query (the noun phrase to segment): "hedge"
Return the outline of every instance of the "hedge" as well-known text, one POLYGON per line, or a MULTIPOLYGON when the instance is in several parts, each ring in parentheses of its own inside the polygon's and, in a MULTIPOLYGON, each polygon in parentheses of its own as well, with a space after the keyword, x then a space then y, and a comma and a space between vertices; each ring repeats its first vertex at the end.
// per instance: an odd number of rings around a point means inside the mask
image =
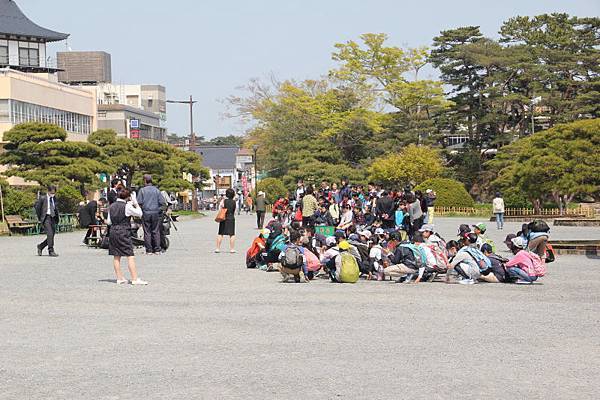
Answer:
POLYGON ((421 190, 424 194, 427 189, 431 189, 436 192, 437 197, 435 204, 436 206, 445 207, 474 207, 474 201, 465 188, 464 184, 456 180, 444 178, 433 178, 425 181, 418 185, 414 190, 421 190))

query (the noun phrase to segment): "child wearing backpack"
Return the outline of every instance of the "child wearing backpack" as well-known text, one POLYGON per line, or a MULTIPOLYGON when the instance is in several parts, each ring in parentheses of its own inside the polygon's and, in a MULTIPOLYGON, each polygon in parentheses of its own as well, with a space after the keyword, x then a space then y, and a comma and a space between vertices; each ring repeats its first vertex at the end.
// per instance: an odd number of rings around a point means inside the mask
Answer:
POLYGON ((290 242, 280 254, 279 258, 281 265, 279 270, 282 276, 282 283, 288 282, 291 275, 296 283, 305 282, 309 282, 306 276, 308 274, 307 263, 304 254, 307 250, 302 247, 302 241, 303 239, 301 233, 297 231, 292 231, 290 234, 290 242))

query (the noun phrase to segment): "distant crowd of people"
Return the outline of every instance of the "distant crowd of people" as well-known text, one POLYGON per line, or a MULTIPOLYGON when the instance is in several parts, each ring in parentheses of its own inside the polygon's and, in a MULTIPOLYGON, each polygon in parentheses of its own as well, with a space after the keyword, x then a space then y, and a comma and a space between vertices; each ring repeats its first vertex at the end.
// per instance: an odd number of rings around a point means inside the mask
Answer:
MULTIPOLYGON (((370 280, 394 279, 397 283, 432 281, 443 275, 444 281, 470 285, 477 282, 530 284, 545 275, 545 263, 553 261, 553 251, 548 247, 549 228, 542 220, 523 226, 522 231, 507 236, 505 243, 514 255, 510 260, 496 254, 495 244, 486 235, 487 226, 483 223, 459 226, 456 238, 447 241, 435 230, 434 219, 436 192, 428 189, 423 193, 406 187, 402 190, 386 190, 376 185, 351 186, 346 178, 339 185, 322 182, 318 190, 300 180, 293 196, 279 198, 273 205, 272 217, 263 230, 263 215, 257 215, 257 228, 262 229, 246 253, 246 267, 267 270, 280 270, 284 282, 293 277, 296 282, 307 282, 321 275, 325 275, 335 282, 356 282, 361 276, 370 280)), ((494 199, 494 214, 504 213, 504 203, 494 199)), ((503 219, 496 216, 497 228, 503 229, 503 219)), ((255 203, 263 202, 264 193, 259 193, 255 203)), ((502 200, 499 192, 495 198, 502 200)))

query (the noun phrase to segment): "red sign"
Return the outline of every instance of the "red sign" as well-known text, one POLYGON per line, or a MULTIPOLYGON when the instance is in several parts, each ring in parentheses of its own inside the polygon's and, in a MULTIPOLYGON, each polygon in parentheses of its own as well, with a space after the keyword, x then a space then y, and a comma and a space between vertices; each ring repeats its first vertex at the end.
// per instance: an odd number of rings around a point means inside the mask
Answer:
POLYGON ((247 196, 248 192, 248 181, 246 176, 243 176, 242 178, 242 182, 243 192, 244 196, 247 196))
POLYGON ((130 138, 135 139, 139 139, 140 137, 140 130, 136 129, 131 129, 130 132, 130 138))

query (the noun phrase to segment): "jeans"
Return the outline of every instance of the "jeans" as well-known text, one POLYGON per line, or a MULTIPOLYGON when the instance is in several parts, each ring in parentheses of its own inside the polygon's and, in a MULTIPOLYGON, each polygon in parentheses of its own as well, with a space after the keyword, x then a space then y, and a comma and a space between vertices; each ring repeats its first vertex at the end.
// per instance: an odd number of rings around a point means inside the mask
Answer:
POLYGON ((504 221, 504 213, 495 213, 497 226, 497 229, 503 229, 504 221))
POLYGON ((537 280, 537 276, 529 276, 525 271, 521 269, 516 267, 511 267, 513 268, 507 268, 507 271, 510 278, 514 278, 522 280, 528 282, 533 282, 537 280))

